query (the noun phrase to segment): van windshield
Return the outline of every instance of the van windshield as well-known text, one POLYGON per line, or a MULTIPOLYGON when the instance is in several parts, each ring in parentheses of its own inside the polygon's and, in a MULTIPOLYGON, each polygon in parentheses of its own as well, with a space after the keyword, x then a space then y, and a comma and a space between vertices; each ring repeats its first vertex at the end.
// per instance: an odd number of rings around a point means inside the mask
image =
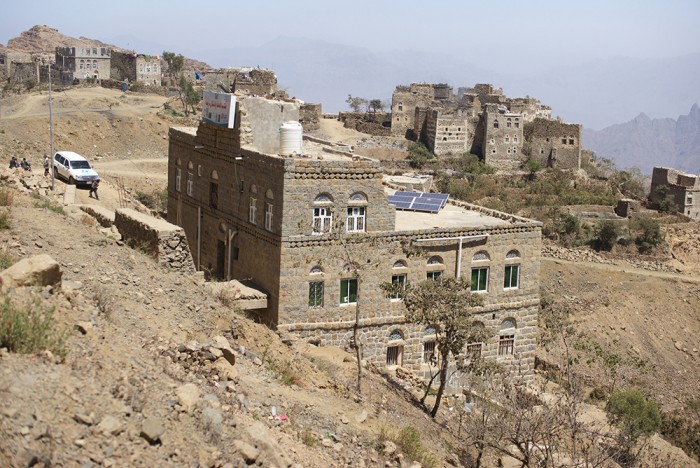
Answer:
POLYGON ((70 164, 71 168, 76 169, 89 169, 91 168, 90 164, 86 161, 71 161, 70 164))

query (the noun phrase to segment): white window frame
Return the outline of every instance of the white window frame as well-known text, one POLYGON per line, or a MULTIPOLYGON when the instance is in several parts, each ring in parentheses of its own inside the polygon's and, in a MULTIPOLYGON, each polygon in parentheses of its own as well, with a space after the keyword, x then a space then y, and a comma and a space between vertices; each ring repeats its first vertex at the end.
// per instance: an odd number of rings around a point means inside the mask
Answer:
POLYGON ((273 230, 272 226, 273 222, 273 205, 270 203, 266 203, 265 212, 265 229, 269 231, 273 230))
POLYGON ((194 174, 188 172, 187 177, 187 195, 191 197, 193 196, 193 194, 194 174))
POLYGON ((324 292, 325 286, 323 280, 318 280, 314 281, 309 281, 309 301, 308 308, 322 308, 324 305, 324 292))
POLYGON ((506 264, 504 270, 504 290, 511 290, 518 289, 520 285, 520 264, 506 264), (514 268, 516 269, 515 276, 515 285, 513 285, 513 274, 512 269, 514 268))
POLYGON ((257 206, 257 198, 251 197, 250 196, 249 205, 249 222, 254 225, 256 224, 257 206))
POLYGON ((312 234, 318 235, 330 232, 332 228, 332 214, 329 207, 314 207, 313 211, 313 215, 312 234))
POLYGON ((471 268, 472 278, 474 277, 474 272, 478 272, 476 286, 472 280, 471 287, 471 292, 476 293, 484 293, 488 292, 489 280, 489 272, 490 268, 487 266, 480 266, 476 267, 471 268), (482 271, 485 271, 486 278, 485 279, 485 286, 482 290, 479 286, 482 271))
MULTIPOLYGON (((401 290, 405 290, 407 281, 407 274, 405 273, 392 274, 392 285, 397 283, 401 283, 401 290)), ((403 300, 402 292, 397 290, 397 291, 393 292, 390 298, 393 301, 399 301, 403 300)))
POLYGON ((175 187, 176 192, 181 192, 181 183, 182 173, 181 168, 176 168, 175 187))
POLYGON ((357 278, 340 278, 340 305, 351 305, 356 304, 357 298, 357 278), (355 286, 355 299, 351 302, 351 286, 354 282, 355 286), (343 285, 345 282, 347 285, 347 294, 344 298, 343 293, 343 285))
POLYGON ((366 218, 366 210, 364 206, 349 206, 347 209, 346 232, 365 232, 366 218))

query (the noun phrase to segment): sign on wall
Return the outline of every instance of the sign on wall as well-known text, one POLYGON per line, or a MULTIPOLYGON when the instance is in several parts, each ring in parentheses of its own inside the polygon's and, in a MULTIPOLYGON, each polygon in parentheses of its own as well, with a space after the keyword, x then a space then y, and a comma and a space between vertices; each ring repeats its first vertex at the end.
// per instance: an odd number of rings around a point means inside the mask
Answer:
POLYGON ((205 91, 203 95, 203 111, 202 120, 211 123, 232 128, 234 128, 236 100, 234 95, 226 93, 218 93, 210 91, 205 91))

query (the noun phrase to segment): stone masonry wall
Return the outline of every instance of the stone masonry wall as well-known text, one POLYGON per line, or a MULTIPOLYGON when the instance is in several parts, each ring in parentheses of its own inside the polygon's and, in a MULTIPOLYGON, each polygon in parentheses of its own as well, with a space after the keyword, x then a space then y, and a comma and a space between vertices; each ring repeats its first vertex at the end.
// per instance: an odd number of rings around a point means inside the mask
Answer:
POLYGON ((563 169, 579 169, 581 162, 581 142, 582 126, 577 124, 567 124, 559 121, 537 118, 527 124, 528 130, 528 142, 530 158, 540 162, 543 167, 557 167, 563 169))
POLYGON ((391 111, 392 115, 391 134, 397 136, 406 136, 407 131, 414 129, 414 115, 417 107, 428 107, 434 98, 434 90, 431 84, 422 83, 420 84, 414 83, 409 86, 397 86, 392 96, 392 102, 391 111))
POLYGON ((184 230, 180 227, 131 209, 118 209, 115 214, 115 225, 124 239, 129 243, 145 250, 156 258, 160 264, 173 270, 189 273, 194 273, 195 271, 184 230))
POLYGON ((305 103, 300 106, 299 115, 299 121, 304 129, 304 130, 309 131, 318 130, 320 127, 320 121, 322 117, 322 104, 315 104, 305 103))
POLYGON ((508 112, 501 112, 495 104, 488 104, 483 114, 484 126, 484 136, 483 147, 484 159, 486 163, 499 169, 515 170, 521 165, 525 158, 522 153, 523 141, 523 120, 522 115, 508 112))

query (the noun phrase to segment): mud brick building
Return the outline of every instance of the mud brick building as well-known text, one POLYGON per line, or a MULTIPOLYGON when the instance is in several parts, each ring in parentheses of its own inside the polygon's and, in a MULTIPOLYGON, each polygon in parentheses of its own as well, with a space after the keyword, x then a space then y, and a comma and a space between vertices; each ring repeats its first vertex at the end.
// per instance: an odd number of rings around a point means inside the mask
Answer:
MULTIPOLYGON (((231 108, 235 114, 229 126, 202 121, 197 128, 170 128, 168 181, 168 220, 184 228, 196 267, 215 277, 252 280, 268 297, 267 308, 256 311, 257 318, 271 327, 323 345, 351 348, 356 313, 359 307, 360 337, 366 359, 386 367, 404 366, 418 372, 427 370, 435 345, 434 328, 405 322, 402 299, 388 296, 380 284, 391 282, 418 282, 446 275, 471 278, 473 292, 484 296, 484 305, 468 312, 492 332, 487 342, 470 344, 468 351, 482 353, 527 376, 533 373, 538 312, 541 223, 463 203, 449 202, 436 213, 397 210, 386 197, 395 191, 385 184, 379 161, 347 152, 345 146, 303 136, 295 124, 299 117, 298 104, 256 97, 237 97, 231 108)), ((449 384, 460 386, 457 375, 449 384)))
POLYGON ((542 118, 536 118, 527 124, 528 131, 527 140, 529 148, 528 152, 531 159, 535 160, 541 163, 543 167, 558 167, 564 169, 579 169, 581 161, 581 144, 582 126, 578 124, 567 124, 557 120, 550 120, 542 118))
POLYGON ((684 173, 675 169, 660 167, 654 167, 652 174, 650 201, 657 206, 664 196, 670 196, 677 208, 679 212, 693 219, 700 220, 700 176, 684 173))

